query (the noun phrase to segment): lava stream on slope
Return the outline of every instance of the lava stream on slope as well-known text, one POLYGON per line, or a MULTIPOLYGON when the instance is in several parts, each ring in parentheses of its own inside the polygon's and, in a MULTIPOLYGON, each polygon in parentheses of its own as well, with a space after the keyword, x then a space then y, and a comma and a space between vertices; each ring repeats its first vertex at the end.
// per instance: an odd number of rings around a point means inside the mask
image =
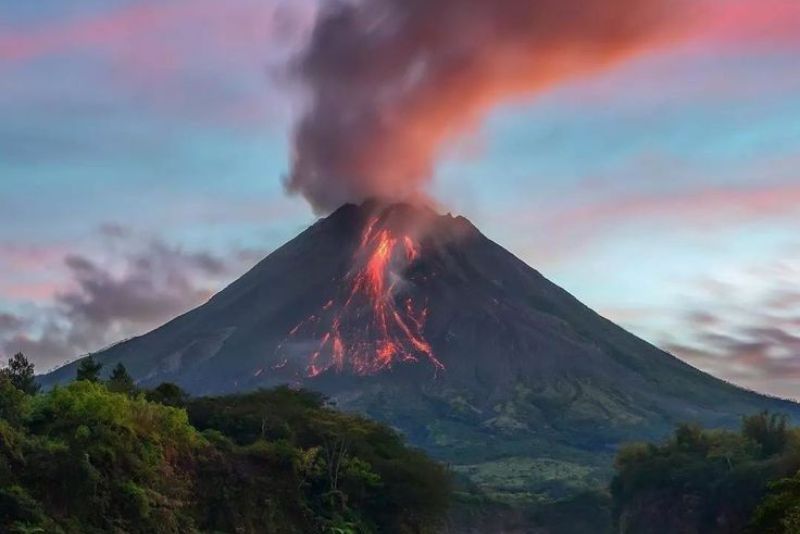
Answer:
POLYGON ((410 296, 402 297, 402 284, 407 283, 401 275, 419 256, 418 246, 412 237, 405 234, 399 235, 387 228, 377 228, 378 217, 373 217, 366 226, 358 248, 353 258, 354 270, 350 272, 336 290, 337 296, 331 299, 315 314, 305 319, 291 329, 285 342, 279 347, 279 351, 293 340, 316 339, 316 347, 309 356, 305 370, 307 376, 313 377, 331 369, 340 372, 347 369, 358 375, 371 375, 390 368, 399 362, 418 362, 422 358, 432 364, 436 373, 445 369, 423 334, 428 312, 426 305, 418 306, 410 296))

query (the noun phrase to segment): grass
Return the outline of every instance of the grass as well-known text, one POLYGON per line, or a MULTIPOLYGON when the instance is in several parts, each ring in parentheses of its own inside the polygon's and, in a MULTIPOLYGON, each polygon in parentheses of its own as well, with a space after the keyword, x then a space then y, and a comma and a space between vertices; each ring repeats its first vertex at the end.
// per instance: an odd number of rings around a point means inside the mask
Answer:
POLYGON ((596 487, 600 484, 603 477, 598 469, 582 464, 548 458, 536 458, 515 456, 476 464, 452 466, 453 471, 466 477, 494 497, 504 501, 534 498, 538 498, 545 494, 565 492, 573 492, 596 487))

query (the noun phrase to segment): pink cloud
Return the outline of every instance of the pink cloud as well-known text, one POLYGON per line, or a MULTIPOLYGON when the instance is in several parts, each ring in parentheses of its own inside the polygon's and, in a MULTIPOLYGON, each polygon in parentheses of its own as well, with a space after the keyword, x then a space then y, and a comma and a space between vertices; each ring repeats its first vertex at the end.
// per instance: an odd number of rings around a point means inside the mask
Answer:
MULTIPOLYGON (((270 73, 284 65, 287 57, 313 22, 314 0, 242 0, 231 3, 206 0, 176 2, 144 2, 105 10, 84 18, 52 21, 38 25, 5 30, 0 36, 0 74, 26 68, 40 59, 53 58, 74 62, 79 70, 84 65, 90 66, 87 78, 80 78, 82 91, 90 99, 95 92, 113 91, 122 105, 128 97, 140 108, 143 103, 165 111, 198 118, 210 118, 237 125, 263 121, 264 117, 283 112, 285 96, 270 85, 270 73)), ((43 71, 34 69, 27 72, 39 79, 43 71)))
POLYGON ((300 2, 289 11, 285 3, 248 0, 232 4, 206 0, 180 2, 135 4, 107 11, 91 17, 47 24, 0 35, 0 58, 9 62, 29 60, 48 55, 63 55, 79 50, 89 50, 99 53, 109 53, 139 62, 143 65, 161 66, 186 55, 197 56, 197 46, 206 49, 214 48, 221 54, 264 54, 268 52, 261 45, 288 38, 292 30, 307 24, 313 14, 308 2, 300 2))
POLYGON ((764 44, 789 45, 800 45, 800 3, 795 0, 712 0, 707 2, 700 8, 704 19, 702 36, 707 39, 728 43, 743 45, 764 44))
POLYGON ((574 207, 561 205, 548 210, 524 208, 505 212, 492 222, 503 228, 543 228, 535 242, 528 236, 515 249, 525 256, 534 257, 539 264, 556 263, 563 261, 593 242, 608 237, 614 228, 631 228, 669 225, 672 229, 709 229, 724 225, 739 224, 800 214, 800 184, 779 184, 777 185, 714 187, 681 190, 671 193, 658 192, 644 195, 615 196, 604 200, 596 199, 587 200, 585 204, 574 207))
POLYGON ((62 289, 63 277, 57 274, 68 251, 66 246, 59 244, 53 244, 44 246, 24 245, 13 243, 0 243, 0 272, 3 276, 0 282, 0 299, 39 302, 49 301, 62 289))
POLYGON ((67 246, 54 244, 46 246, 24 245, 12 243, 0 244, 0 265, 13 271, 28 271, 61 261, 68 251, 67 246))
MULTIPOLYGON (((0 60, 8 64, 50 55, 61 55, 81 51, 113 54, 143 68, 157 69, 177 65, 189 55, 197 55, 199 50, 216 50, 221 57, 265 55, 276 45, 293 41, 311 27, 317 8, 315 0, 241 0, 232 4, 209 0, 185 1, 138 3, 104 11, 93 16, 22 28, 0 34, 0 60)), ((751 42, 800 43, 800 4, 795 0, 703 0, 697 4, 697 21, 689 21, 699 38, 729 42, 751 42)))
POLYGON ((624 221, 641 220, 650 220, 657 218, 678 219, 683 224, 703 224, 735 216, 737 220, 773 217, 800 211, 800 184, 785 184, 759 187, 721 187, 684 191, 678 193, 623 197, 558 213, 550 219, 551 226, 562 231, 584 228, 596 229, 600 225, 606 225, 624 221))
POLYGON ((0 285, 0 298, 21 301, 46 303, 50 301, 63 290, 62 284, 55 282, 31 282, 29 283, 19 283, 4 285, 0 285))

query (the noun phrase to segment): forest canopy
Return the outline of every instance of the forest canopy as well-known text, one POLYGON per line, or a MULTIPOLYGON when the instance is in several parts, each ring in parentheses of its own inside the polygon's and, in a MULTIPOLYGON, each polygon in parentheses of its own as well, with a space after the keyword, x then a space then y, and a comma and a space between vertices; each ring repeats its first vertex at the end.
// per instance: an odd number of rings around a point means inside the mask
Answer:
POLYGON ((237 396, 191 399, 177 387, 168 383, 150 391, 135 391, 124 368, 117 368, 108 384, 97 380, 94 370, 86 368, 82 379, 41 394, 4 374, 0 375, 0 532, 95 533, 277 532, 286 533, 436 532, 447 512, 451 479, 445 468, 418 451, 408 447, 394 431, 374 422, 329 408, 319 394, 282 388, 237 396))
POLYGON ((761 534, 798 533, 800 529, 800 430, 790 427, 785 416, 765 412, 743 418, 740 431, 708 430, 692 424, 679 425, 671 438, 662 444, 634 443, 621 449, 616 460, 617 475, 610 486, 614 501, 615 531, 622 533, 650 532, 654 534, 680 532, 714 533, 751 532, 761 534))

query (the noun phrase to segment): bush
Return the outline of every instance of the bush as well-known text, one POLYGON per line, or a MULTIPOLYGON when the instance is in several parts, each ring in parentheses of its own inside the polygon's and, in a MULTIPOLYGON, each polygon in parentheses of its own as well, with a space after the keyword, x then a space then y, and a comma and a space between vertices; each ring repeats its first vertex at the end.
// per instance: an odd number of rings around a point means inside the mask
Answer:
MULTIPOLYGON (((611 485, 615 521, 620 532, 637 532, 644 529, 654 533, 679 531, 696 532, 728 532, 744 530, 773 481, 794 473, 800 468, 800 441, 797 430, 788 428, 786 417, 762 413, 743 419, 741 432, 704 430, 695 425, 680 425, 671 439, 662 444, 634 444, 623 447, 618 453, 615 466, 617 473, 611 485)), ((783 504, 789 501, 785 493, 795 486, 788 484, 775 489, 775 496, 760 506, 759 519, 761 525, 776 525, 776 518, 789 521, 794 512, 783 504)), ((759 532, 773 532, 762 528, 759 532)))

